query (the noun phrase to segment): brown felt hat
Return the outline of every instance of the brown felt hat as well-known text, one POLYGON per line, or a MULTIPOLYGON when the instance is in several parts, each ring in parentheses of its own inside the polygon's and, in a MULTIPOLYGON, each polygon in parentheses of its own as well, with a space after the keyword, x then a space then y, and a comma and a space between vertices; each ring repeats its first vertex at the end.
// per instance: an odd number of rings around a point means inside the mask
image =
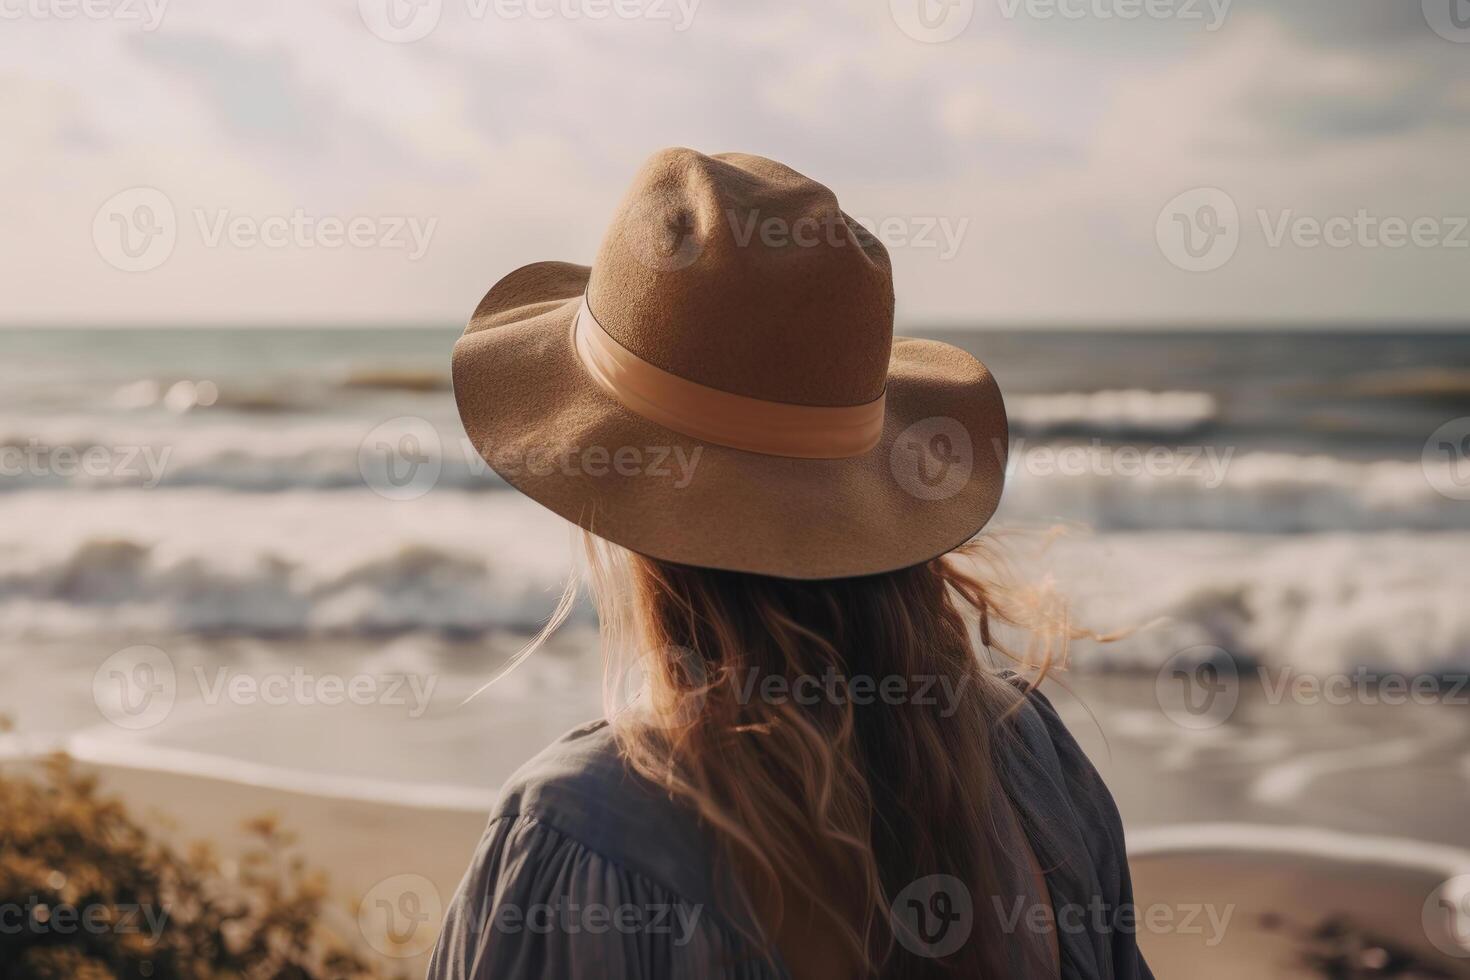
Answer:
POLYGON ((943 342, 893 337, 894 296, 889 258, 883 245, 841 210, 832 191, 783 165, 757 156, 668 149, 648 160, 619 208, 592 267, 547 261, 522 267, 495 283, 479 304, 453 354, 454 389, 463 423, 475 447, 511 486, 590 532, 639 553, 682 564, 812 580, 873 574, 924 562, 959 546, 982 528, 1000 502, 1007 448, 1007 422, 1000 392, 988 369, 971 355, 943 342))

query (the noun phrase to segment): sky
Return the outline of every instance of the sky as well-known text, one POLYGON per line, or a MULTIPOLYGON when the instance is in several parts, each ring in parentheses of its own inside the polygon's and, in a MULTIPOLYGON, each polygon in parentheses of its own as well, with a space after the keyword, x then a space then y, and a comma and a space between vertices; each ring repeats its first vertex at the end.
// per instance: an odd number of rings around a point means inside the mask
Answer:
POLYGON ((461 324, 489 285, 516 266, 543 259, 591 262, 607 220, 643 159, 661 146, 752 152, 776 158, 834 189, 846 211, 874 228, 893 254, 900 324, 1382 324, 1470 321, 1470 0, 589 0, 0 0, 0 325, 461 324))

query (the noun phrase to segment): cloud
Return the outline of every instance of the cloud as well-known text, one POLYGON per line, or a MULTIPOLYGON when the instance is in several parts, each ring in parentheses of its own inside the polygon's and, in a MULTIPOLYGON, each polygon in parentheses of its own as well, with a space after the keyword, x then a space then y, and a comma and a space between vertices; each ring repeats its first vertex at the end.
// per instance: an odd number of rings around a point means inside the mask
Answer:
POLYGON ((1470 95, 1462 69, 1465 50, 1430 31, 1417 4, 1350 0, 1240 0, 1218 32, 1179 22, 1008 19, 999 0, 980 0, 973 24, 948 44, 919 44, 896 27, 883 3, 703 2, 687 31, 661 22, 474 18, 464 0, 446 0, 440 27, 417 44, 388 44, 367 30, 354 4, 201 1, 172 7, 155 33, 120 24, 17 20, 0 35, 0 128, 7 134, 0 179, 27 190, 0 203, 0 265, 14 273, 4 315, 14 320, 457 321, 489 281, 518 264, 547 257, 590 260, 607 216, 642 158, 665 144, 768 153, 833 186, 852 214, 945 219, 969 230, 952 260, 915 247, 894 250, 903 314, 911 320, 1308 317, 1460 315, 1470 288, 1451 254, 1263 253, 1246 245, 1226 271, 1192 279, 1162 261, 1151 235, 1161 203, 1190 186, 1225 187, 1241 204, 1330 213, 1468 210, 1461 173, 1470 95), (256 219, 302 210, 315 216, 409 215, 439 220, 432 248, 418 264, 372 250, 244 250, 205 246, 187 222, 224 209, 256 219), (98 204, 129 186, 159 187, 186 221, 174 256, 154 273, 124 275, 100 260, 90 234, 98 204))

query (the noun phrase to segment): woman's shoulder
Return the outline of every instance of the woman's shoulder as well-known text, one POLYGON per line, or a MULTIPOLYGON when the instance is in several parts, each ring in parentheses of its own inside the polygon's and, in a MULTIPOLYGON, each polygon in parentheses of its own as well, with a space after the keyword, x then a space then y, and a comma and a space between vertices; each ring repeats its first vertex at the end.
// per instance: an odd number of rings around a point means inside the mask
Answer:
POLYGON ((613 730, 603 721, 575 728, 532 758, 506 782, 466 875, 449 906, 429 972, 430 980, 466 980, 483 977, 559 978, 649 976, 769 977, 748 955, 740 954, 742 930, 716 885, 714 843, 693 813, 633 770, 623 759, 613 730))
POLYGON ((599 856, 700 901, 711 896, 711 840, 693 812, 632 769, 621 753, 615 733, 607 721, 596 721, 573 729, 538 753, 511 776, 504 786, 489 823, 514 822, 549 830, 574 840, 599 856))
POLYGON ((1151 975, 1137 945, 1134 902, 1121 814, 1104 780, 1068 728, 1050 699, 1036 687, 1012 675, 1006 678, 1023 694, 1012 718, 1012 733, 1001 759, 1002 775, 1035 853, 1044 868, 1055 914, 1064 925, 1068 921, 1097 921, 1096 910, 1106 911, 1107 928, 1062 928, 1059 933, 1065 975, 1110 976, 1123 980, 1147 980, 1151 975))

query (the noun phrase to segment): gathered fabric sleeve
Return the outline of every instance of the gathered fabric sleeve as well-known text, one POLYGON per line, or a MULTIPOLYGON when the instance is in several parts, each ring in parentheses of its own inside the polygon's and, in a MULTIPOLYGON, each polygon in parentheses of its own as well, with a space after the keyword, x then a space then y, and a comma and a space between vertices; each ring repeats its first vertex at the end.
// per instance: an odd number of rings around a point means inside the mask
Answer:
POLYGON ((690 977, 718 980, 778 980, 784 976, 768 961, 747 952, 749 944, 709 906, 688 901, 652 880, 617 863, 534 815, 522 813, 495 817, 488 826, 467 873, 449 907, 427 974, 428 980, 661 980, 690 977))
POLYGON ((1029 837, 1043 865, 1057 918, 1064 979, 1153 980, 1137 941, 1139 928, 1121 816, 1105 782, 1045 695, 1034 689, 1027 692, 1028 708, 1020 714, 1020 734, 1026 750, 1011 768, 1019 808, 1026 811, 1029 837))

